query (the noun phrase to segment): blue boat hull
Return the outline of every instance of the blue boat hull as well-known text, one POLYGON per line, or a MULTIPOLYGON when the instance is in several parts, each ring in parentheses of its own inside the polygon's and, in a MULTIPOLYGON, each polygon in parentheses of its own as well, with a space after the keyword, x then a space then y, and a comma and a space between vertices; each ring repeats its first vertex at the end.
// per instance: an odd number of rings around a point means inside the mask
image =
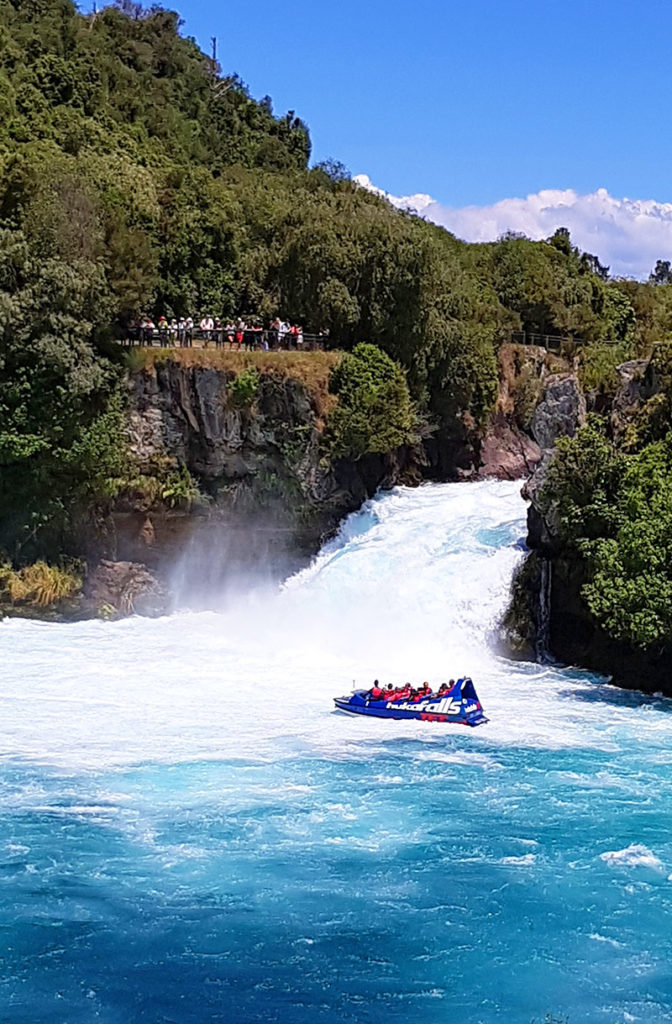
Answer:
POLYGON ((458 680, 450 691, 442 696, 432 695, 419 701, 405 700, 396 700, 392 701, 372 699, 368 691, 357 691, 349 697, 333 698, 336 708, 344 712, 372 717, 400 720, 415 720, 474 726, 488 722, 470 679, 458 680))

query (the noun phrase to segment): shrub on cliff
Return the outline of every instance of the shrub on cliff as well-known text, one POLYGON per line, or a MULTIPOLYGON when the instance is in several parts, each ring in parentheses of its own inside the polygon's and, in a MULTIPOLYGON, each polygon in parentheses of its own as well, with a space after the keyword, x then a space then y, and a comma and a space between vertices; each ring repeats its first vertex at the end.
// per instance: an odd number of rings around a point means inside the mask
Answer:
POLYGON ((586 546, 590 578, 583 591, 588 607, 611 637, 645 649, 672 643, 672 434, 664 440, 648 445, 639 455, 626 457, 626 466, 620 486, 614 496, 616 526, 611 535, 597 538, 586 546))
POLYGON ((672 434, 647 446, 633 456, 616 450, 593 422, 572 438, 561 439, 539 500, 542 512, 560 526, 558 539, 583 562, 585 581, 581 592, 591 613, 611 638, 645 649, 672 644, 672 434))
POLYGON ((403 369, 374 344, 360 344, 331 371, 329 391, 338 397, 338 403, 328 418, 325 437, 331 457, 356 459, 366 454, 382 454, 418 440, 417 432, 418 422, 403 369))
POLYGON ((557 442, 556 454, 548 469, 542 490, 537 500, 540 510, 547 520, 553 523, 553 531, 558 540, 569 546, 580 547, 581 543, 612 534, 619 524, 622 516, 615 499, 619 493, 625 469, 626 457, 615 449, 604 433, 602 425, 596 417, 589 417, 589 421, 574 438, 562 437, 557 442))
POLYGON ((258 394, 260 375, 258 369, 254 366, 250 366, 239 372, 236 376, 230 383, 228 387, 234 405, 239 408, 243 408, 251 406, 258 394))

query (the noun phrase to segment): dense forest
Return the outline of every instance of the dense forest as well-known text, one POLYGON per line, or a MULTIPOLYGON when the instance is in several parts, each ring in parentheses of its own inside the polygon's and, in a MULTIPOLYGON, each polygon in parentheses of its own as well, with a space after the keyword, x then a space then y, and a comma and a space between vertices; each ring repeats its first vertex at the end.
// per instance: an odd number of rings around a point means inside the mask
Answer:
POLYGON ((595 255, 578 252, 562 228, 545 243, 509 235, 492 244, 471 245, 357 187, 337 162, 311 166, 309 130, 293 112, 277 116, 268 97, 256 102, 236 74, 225 74, 181 32, 177 13, 125 2, 82 16, 70 0, 0 0, 0 470, 2 482, 0 546, 29 552, 44 523, 65 515, 77 497, 95 501, 123 471, 123 351, 117 344, 128 322, 142 314, 284 317, 311 330, 328 330, 332 346, 348 351, 363 341, 377 346, 403 367, 415 410, 412 416, 402 387, 390 388, 403 407, 399 418, 414 432, 420 419, 433 434, 436 474, 451 472, 451 444, 470 432, 476 437, 497 395, 497 347, 516 330, 560 335, 580 342, 587 386, 606 387, 619 361, 646 352, 672 329, 672 284, 613 280, 595 255))

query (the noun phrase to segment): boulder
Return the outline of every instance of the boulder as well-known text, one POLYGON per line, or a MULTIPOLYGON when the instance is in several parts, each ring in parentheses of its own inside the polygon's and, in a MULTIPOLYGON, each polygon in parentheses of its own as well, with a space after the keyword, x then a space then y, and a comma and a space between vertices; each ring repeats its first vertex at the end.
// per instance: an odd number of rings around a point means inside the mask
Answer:
POLYGON ((87 579, 85 587, 85 596, 99 609, 113 609, 116 614, 121 615, 139 614, 149 616, 156 616, 167 614, 170 609, 169 594, 157 578, 145 565, 133 562, 101 560, 87 579))
POLYGON ((516 480, 527 476, 534 471, 541 457, 541 452, 537 443, 524 433, 502 413, 498 412, 493 417, 480 449, 480 465, 478 471, 478 478, 493 478, 503 480, 516 480))
POLYGON ((542 450, 551 450, 559 438, 565 436, 573 437, 585 422, 586 416, 586 404, 577 375, 551 376, 547 380, 542 400, 536 407, 532 420, 532 433, 535 440, 542 450))

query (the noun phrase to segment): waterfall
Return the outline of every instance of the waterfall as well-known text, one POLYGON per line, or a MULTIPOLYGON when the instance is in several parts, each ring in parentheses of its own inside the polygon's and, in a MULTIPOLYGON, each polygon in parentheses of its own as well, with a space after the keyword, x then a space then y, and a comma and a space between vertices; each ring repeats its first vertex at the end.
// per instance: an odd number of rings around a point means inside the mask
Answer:
POLYGON ((540 664, 549 663, 552 659, 549 652, 552 573, 551 561, 546 558, 541 558, 537 632, 535 646, 536 661, 540 664))

